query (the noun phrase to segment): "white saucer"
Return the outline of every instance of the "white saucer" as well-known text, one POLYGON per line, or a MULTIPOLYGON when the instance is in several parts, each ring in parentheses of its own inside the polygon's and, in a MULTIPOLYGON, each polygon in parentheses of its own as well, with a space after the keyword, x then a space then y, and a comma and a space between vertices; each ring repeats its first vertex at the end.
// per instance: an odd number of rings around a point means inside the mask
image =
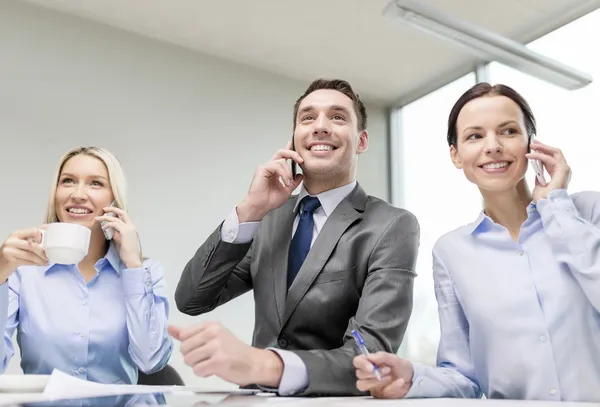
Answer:
POLYGON ((50 375, 5 375, 0 375, 0 393, 39 393, 43 392, 46 385, 50 378, 50 375))

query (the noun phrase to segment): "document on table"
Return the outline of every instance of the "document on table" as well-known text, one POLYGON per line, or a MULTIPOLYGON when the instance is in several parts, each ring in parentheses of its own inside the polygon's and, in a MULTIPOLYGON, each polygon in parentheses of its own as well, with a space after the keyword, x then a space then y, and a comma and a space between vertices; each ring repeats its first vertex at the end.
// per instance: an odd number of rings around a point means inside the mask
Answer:
POLYGON ((203 401, 210 403, 216 403, 221 401, 232 394, 253 394, 248 392, 235 390, 231 391, 223 390, 205 389, 187 386, 161 386, 139 385, 115 384, 105 384, 87 381, 77 378, 55 369, 52 373, 43 393, 44 396, 53 400, 75 398, 84 398, 139 394, 166 393, 180 393, 195 394, 202 397, 203 401))

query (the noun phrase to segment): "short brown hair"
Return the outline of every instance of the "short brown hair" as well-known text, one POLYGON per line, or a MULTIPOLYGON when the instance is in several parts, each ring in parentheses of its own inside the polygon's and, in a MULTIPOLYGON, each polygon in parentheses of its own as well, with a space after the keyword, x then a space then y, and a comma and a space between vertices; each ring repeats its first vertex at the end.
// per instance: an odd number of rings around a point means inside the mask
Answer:
POLYGON ((312 92, 323 89, 328 89, 335 90, 347 96, 353 101, 353 105, 358 121, 357 126, 359 131, 364 131, 367 127, 367 112, 364 104, 357 93, 355 93, 350 84, 346 81, 339 79, 316 79, 311 83, 302 96, 298 99, 294 105, 293 118, 293 127, 295 130, 298 111, 300 105, 304 98, 305 98, 312 92))
POLYGON ((510 87, 502 84, 493 85, 483 82, 475 85, 468 90, 457 100, 450 113, 448 121, 447 140, 449 146, 457 147, 457 120, 460 112, 467 103, 475 99, 486 96, 503 96, 507 97, 517 104, 521 110, 523 115, 529 142, 531 137, 536 135, 536 121, 533 113, 527 101, 516 91, 510 87))

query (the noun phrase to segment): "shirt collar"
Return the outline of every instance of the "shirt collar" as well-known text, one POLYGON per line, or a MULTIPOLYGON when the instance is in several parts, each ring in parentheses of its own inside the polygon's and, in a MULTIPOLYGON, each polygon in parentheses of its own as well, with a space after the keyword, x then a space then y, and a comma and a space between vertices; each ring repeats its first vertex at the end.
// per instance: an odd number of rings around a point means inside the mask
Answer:
MULTIPOLYGON (((103 268, 106 264, 110 265, 115 272, 119 275, 121 270, 121 262, 120 257, 116 248, 114 242, 111 241, 107 254, 96 263, 99 268, 103 268)), ((45 267, 44 274, 54 269, 62 267, 71 267, 71 265, 65 265, 53 263, 45 267)))
MULTIPOLYGON (((316 196, 319 200, 326 216, 329 217, 342 200, 346 198, 350 193, 356 187, 357 181, 355 180, 350 183, 340 187, 325 191, 319 194, 310 196, 316 196)), ((297 211, 301 201, 305 196, 310 195, 303 185, 300 192, 297 197, 293 210, 295 212, 297 211)))
MULTIPOLYGON (((485 213, 483 209, 475 221, 468 225, 470 233, 473 235, 477 233, 484 232, 488 230, 494 223, 485 213)), ((527 211, 528 217, 530 217, 535 214, 537 214, 537 209, 536 204, 532 201, 527 207, 527 211)))

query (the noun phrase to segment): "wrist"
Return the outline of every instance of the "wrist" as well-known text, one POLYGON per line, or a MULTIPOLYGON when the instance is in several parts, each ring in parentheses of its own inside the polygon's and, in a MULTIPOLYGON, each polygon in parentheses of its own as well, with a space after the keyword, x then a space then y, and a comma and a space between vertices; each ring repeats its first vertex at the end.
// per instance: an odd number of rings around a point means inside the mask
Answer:
POLYGON ((255 371, 253 375, 255 383, 268 387, 275 388, 279 388, 283 373, 284 365, 282 360, 275 351, 253 348, 255 353, 253 358, 254 360, 255 371))
POLYGON ((239 223, 254 222, 261 221, 268 211, 267 212, 261 209, 255 205, 245 200, 235 207, 238 218, 239 223))
POLYGON ((142 266, 142 264, 139 258, 135 259, 134 259, 123 261, 123 263, 127 269, 132 269, 141 268, 142 266))

